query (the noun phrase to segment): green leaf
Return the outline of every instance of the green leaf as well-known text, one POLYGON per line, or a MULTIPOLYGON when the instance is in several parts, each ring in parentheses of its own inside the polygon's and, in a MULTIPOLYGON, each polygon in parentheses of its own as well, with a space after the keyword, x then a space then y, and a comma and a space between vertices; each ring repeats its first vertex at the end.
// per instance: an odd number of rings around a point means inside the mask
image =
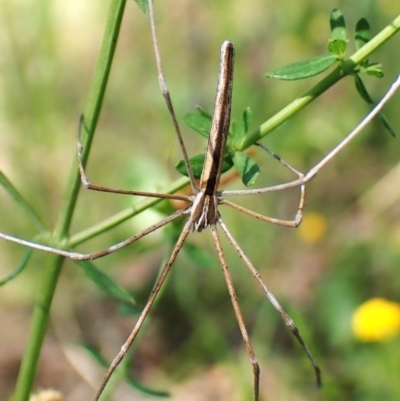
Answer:
MULTIPOLYGON (((143 385, 138 381, 129 375, 124 374, 124 378, 127 383, 132 387, 138 391, 145 394, 150 395, 157 397, 163 397, 161 398, 169 397, 170 394, 164 391, 159 391, 151 389, 143 385)), ((110 364, 101 354, 97 349, 87 344, 80 343, 79 346, 83 348, 99 365, 105 368, 109 368, 110 364)), ((117 369, 121 368, 120 364, 117 369)))
POLYGON ((208 112, 208 111, 204 109, 200 106, 196 106, 196 108, 201 115, 207 118, 211 121, 213 116, 212 115, 212 114, 208 112))
POLYGON ((148 1, 146 0, 135 0, 135 1, 141 10, 142 12, 147 13, 148 11, 148 1))
POLYGON ((202 109, 198 108, 199 113, 188 113, 184 116, 184 120, 187 125, 195 131, 204 137, 208 138, 211 127, 211 123, 212 117, 202 109))
POLYGON ((380 68, 381 65, 379 64, 375 65, 371 65, 365 68, 364 70, 367 75, 373 76, 378 78, 382 78, 384 75, 383 71, 380 68))
POLYGON ((234 148, 238 147, 246 135, 248 131, 251 120, 251 111, 249 107, 247 107, 244 111, 241 118, 239 122, 235 123, 237 122, 232 123, 232 147, 234 148))
POLYGON ((88 261, 75 261, 83 270, 86 276, 96 285, 105 292, 116 299, 125 302, 134 304, 135 302, 133 298, 128 291, 118 285, 92 263, 88 261))
POLYGON ((325 55, 324 55, 305 60, 288 65, 284 67, 265 74, 266 77, 274 78, 278 78, 284 80, 293 80, 302 79, 314 76, 320 74, 334 64, 339 58, 335 55, 330 53, 325 55))
POLYGON ((338 9, 333 9, 330 15, 331 40, 341 40, 347 42, 346 26, 344 16, 342 12, 338 9))
POLYGON ((108 362, 100 353, 97 349, 92 346, 89 345, 84 343, 79 343, 79 346, 83 348, 100 366, 107 368, 109 367, 109 363, 108 362))
POLYGON ((353 77, 355 78, 355 82, 356 88, 361 97, 369 104, 372 105, 374 105, 374 101, 373 100, 369 94, 363 82, 360 77, 357 74, 353 77))
POLYGON ((117 311, 120 316, 126 317, 130 317, 139 315, 141 313, 142 309, 130 303, 122 302, 124 303, 119 303, 117 306, 117 311))
POLYGON ((397 136, 396 133, 390 124, 388 120, 385 115, 381 112, 378 115, 379 118, 384 126, 389 132, 393 137, 395 137, 397 136))
POLYGON ((3 279, 0 280, 0 286, 4 285, 19 275, 24 269, 26 267, 31 255, 33 251, 33 249, 28 249, 25 254, 22 260, 15 270, 3 279))
MULTIPOLYGON (((205 159, 205 153, 194 156, 189 159, 190 164, 193 172, 194 178, 199 179, 201 176, 205 159)), ((222 173, 228 171, 233 165, 230 154, 225 154, 224 161, 223 159, 222 173)), ((182 175, 188 176, 187 170, 184 161, 180 160, 175 167, 182 175)))
POLYGON ((33 208, 23 197, 19 192, 3 173, 0 170, 0 184, 5 190, 13 198, 20 208, 24 211, 27 216, 39 231, 41 234, 45 235, 49 232, 42 222, 40 218, 33 208))
MULTIPOLYGON (((205 154, 203 153, 204 154, 199 154, 190 158, 189 161, 191 167, 193 172, 194 178, 198 179, 201 175, 204 163, 205 158, 205 154)), ((176 165, 175 167, 179 173, 183 175, 188 176, 188 173, 185 165, 184 160, 180 160, 176 165)))
POLYGON ((253 159, 250 158, 242 152, 234 152, 232 159, 235 166, 241 178, 243 183, 246 187, 254 184, 260 172, 260 170, 258 166, 253 159))
MULTIPOLYGON (((374 106, 375 106, 375 103, 369 94, 363 82, 359 76, 355 74, 355 81, 356 87, 358 92, 361 96, 369 105, 374 106)), ((385 116, 381 111, 378 115, 378 116, 384 126, 389 132, 393 137, 396 137, 396 134, 394 130, 385 116)))
POLYGON ((343 58, 344 55, 346 50, 347 44, 347 42, 343 40, 334 40, 330 39, 327 46, 328 50, 332 53, 336 55, 340 58, 343 58))
POLYGON ((154 390, 142 384, 137 380, 131 376, 129 375, 125 379, 128 384, 133 388, 140 392, 154 397, 165 398, 170 397, 170 393, 163 391, 154 390))
POLYGON ((364 17, 357 22, 355 30, 355 39, 356 49, 358 50, 363 46, 371 39, 371 36, 370 27, 368 22, 364 17))

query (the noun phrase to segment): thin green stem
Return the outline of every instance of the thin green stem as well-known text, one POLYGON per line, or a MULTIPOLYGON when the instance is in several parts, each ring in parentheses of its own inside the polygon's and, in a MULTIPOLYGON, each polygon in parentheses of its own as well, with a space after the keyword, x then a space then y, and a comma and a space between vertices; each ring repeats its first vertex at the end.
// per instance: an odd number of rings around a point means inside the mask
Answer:
POLYGON ((314 100, 337 82, 343 77, 341 66, 338 67, 313 87, 301 96, 292 102, 258 127, 255 131, 245 136, 237 150, 245 150, 265 136, 302 109, 314 100))
MULTIPOLYGON (((27 401, 31 392, 37 368, 40 353, 47 327, 51 305, 64 258, 57 256, 49 256, 45 267, 33 313, 28 339, 28 343, 23 358, 16 385, 13 401, 27 401)), ((87 105, 85 112, 85 121, 84 128, 87 134, 85 142, 85 150, 83 156, 83 163, 87 161, 91 144, 101 107, 116 45, 125 6, 126 0, 113 0, 110 5, 107 22, 99 57, 96 67, 87 105)), ((61 208, 57 225, 52 238, 57 242, 61 242, 68 234, 80 186, 80 178, 76 161, 74 161, 69 178, 65 200, 61 208)))
POLYGON ((342 78, 353 73, 360 63, 367 58, 380 47, 396 33, 400 30, 400 14, 396 19, 373 38, 364 46, 343 62, 343 65, 337 67, 317 84, 301 96, 292 102, 261 125, 253 132, 246 136, 241 143, 238 149, 243 151, 258 141, 302 109, 331 87, 342 78))
MULTIPOLYGON (((70 238, 66 246, 68 248, 72 248, 79 244, 104 232, 107 231, 134 216, 155 205, 164 200, 165 199, 153 198, 146 198, 126 209, 105 220, 100 223, 86 229, 70 237, 70 238)), ((188 177, 181 177, 162 191, 164 193, 174 193, 190 184, 188 177)))
POLYGON ((48 257, 35 305, 31 324, 28 337, 28 341, 21 364, 15 390, 13 397, 13 401, 27 401, 31 393, 43 342, 46 332, 51 304, 61 268, 64 258, 52 255, 48 257))

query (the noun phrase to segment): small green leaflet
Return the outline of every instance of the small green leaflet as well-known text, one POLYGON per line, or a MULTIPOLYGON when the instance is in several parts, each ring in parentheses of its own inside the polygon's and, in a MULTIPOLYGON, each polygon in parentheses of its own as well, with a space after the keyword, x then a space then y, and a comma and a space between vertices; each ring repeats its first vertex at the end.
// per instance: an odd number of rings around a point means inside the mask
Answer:
POLYGON ((116 299, 120 301, 131 303, 135 303, 133 298, 128 291, 123 288, 119 286, 100 270, 92 263, 88 261, 75 261, 83 270, 86 276, 95 284, 101 289, 108 294, 116 299))
POLYGON ((150 389, 149 387, 145 386, 139 382, 139 381, 132 377, 132 376, 128 375, 125 379, 130 386, 140 392, 154 397, 163 398, 167 398, 171 396, 171 394, 165 391, 161 391, 150 389))
MULTIPOLYGON (((205 152, 192 157, 189 160, 190 165, 192 168, 193 174, 195 179, 200 179, 205 159, 205 152)), ((228 171, 233 165, 230 154, 225 154, 222 167, 222 173, 228 171)), ((184 161, 180 160, 175 167, 182 175, 188 176, 187 170, 184 161)))
POLYGON ((196 108, 201 115, 207 118, 211 121, 212 119, 212 114, 207 111, 200 106, 196 106, 196 108))
POLYGON ((97 349, 92 346, 89 345, 84 343, 79 343, 79 346, 83 348, 99 365, 105 368, 107 368, 109 367, 109 363, 108 362, 100 353, 97 349))
POLYGON ((120 316, 127 317, 137 316, 141 314, 142 309, 137 306, 136 306, 131 303, 122 302, 117 305, 117 311, 120 316))
POLYGON ((198 106, 197 107, 198 113, 188 113, 184 116, 184 120, 187 125, 195 131, 204 137, 208 138, 211 127, 212 115, 206 112, 198 106))
POLYGON ((343 40, 335 39, 334 40, 330 39, 327 46, 328 51, 335 55, 339 56, 338 57, 337 59, 341 59, 345 57, 344 56, 347 46, 347 42, 343 40))
POLYGON ((330 15, 331 40, 339 40, 347 42, 346 27, 344 16, 342 12, 338 9, 333 9, 330 15))
MULTIPOLYGON (((249 129, 251 121, 251 112, 250 108, 246 108, 243 112, 241 118, 238 122, 233 120, 230 127, 225 152, 222 168, 222 173, 227 172, 234 164, 245 186, 249 186, 254 184, 259 174, 259 168, 256 163, 241 151, 238 150, 249 129)), ((187 113, 183 120, 196 132, 204 137, 208 138, 211 127, 212 119, 212 115, 197 105, 197 113, 187 113)), ((193 172, 194 178, 199 179, 201 176, 205 159, 205 154, 204 153, 191 157, 189 161, 193 172)), ((180 160, 175 167, 182 175, 188 176, 187 170, 184 161, 180 160)))
POLYGON ((250 158, 242 152, 234 152, 232 159, 236 169, 241 177, 243 183, 246 187, 254 184, 260 172, 258 165, 250 158))
POLYGON ((147 13, 148 11, 148 1, 146 0, 135 0, 135 1, 140 9, 141 9, 142 12, 147 13))
POLYGON ((364 84, 360 77, 357 74, 353 77, 355 78, 355 82, 356 88, 361 97, 369 104, 372 105, 374 105, 374 101, 373 100, 366 89, 364 84))
POLYGON ((334 54, 329 53, 324 55, 305 60, 288 65, 282 68, 277 69, 265 74, 266 77, 273 78, 277 78, 283 80, 295 80, 307 78, 317 75, 328 69, 331 66, 338 60, 338 57, 334 54))
MULTIPOLYGON (((369 94, 363 82, 360 77, 356 74, 354 75, 356 88, 361 97, 371 106, 375 106, 375 102, 374 101, 369 94)), ((389 132, 393 137, 396 137, 396 134, 394 130, 391 126, 388 120, 385 115, 381 112, 378 115, 382 123, 389 132)))
MULTIPOLYGON (((125 381, 133 388, 138 391, 144 394, 156 397, 165 398, 170 396, 169 392, 153 390, 147 387, 142 384, 136 379, 129 375, 125 373, 124 376, 125 381)), ((105 368, 109 368, 110 364, 101 354, 97 349, 87 344, 80 343, 79 346, 83 348, 99 365, 105 368)), ((120 365, 117 369, 121 369, 120 365)))
POLYGON ((251 121, 251 111, 248 106, 244 111, 241 118, 239 122, 232 121, 231 125, 231 129, 230 136, 228 139, 228 143, 229 147, 233 150, 239 148, 242 141, 248 132, 251 121))
POLYGON ((9 275, 4 278, 0 280, 0 286, 2 286, 13 280, 16 277, 25 269, 32 253, 33 253, 33 249, 31 248, 26 251, 26 252, 22 260, 15 270, 9 274, 9 275))
POLYGON ((355 42, 357 50, 358 50, 363 46, 371 39, 371 36, 370 27, 368 22, 364 17, 357 22, 355 30, 355 42))
POLYGON ((37 228, 37 230, 45 236, 48 234, 46 226, 44 225, 39 216, 33 208, 23 196, 19 192, 12 183, 5 175, 0 169, 0 184, 4 189, 13 199, 37 228))
POLYGON ((378 116, 382 123, 392 136, 395 137, 397 136, 395 131, 394 130, 391 126, 388 120, 385 115, 381 112, 378 115, 378 116))
POLYGON ((366 73, 368 75, 373 76, 379 78, 383 78, 384 74, 381 69, 381 64, 377 63, 374 63, 367 66, 367 67, 362 69, 361 71, 366 73))

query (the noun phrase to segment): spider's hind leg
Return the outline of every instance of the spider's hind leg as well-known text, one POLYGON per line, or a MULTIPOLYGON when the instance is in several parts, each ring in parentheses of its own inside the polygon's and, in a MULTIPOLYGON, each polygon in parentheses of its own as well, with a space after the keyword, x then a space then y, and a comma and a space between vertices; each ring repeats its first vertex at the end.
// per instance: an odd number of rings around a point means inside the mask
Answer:
POLYGON ((260 370, 258 362, 252 345, 250 339, 243 317, 238 301, 234 287, 232 278, 227 265, 220 240, 217 230, 216 225, 212 224, 210 228, 213 237, 214 243, 229 293, 236 317, 249 358, 253 371, 253 401, 259 401, 259 390, 260 370))

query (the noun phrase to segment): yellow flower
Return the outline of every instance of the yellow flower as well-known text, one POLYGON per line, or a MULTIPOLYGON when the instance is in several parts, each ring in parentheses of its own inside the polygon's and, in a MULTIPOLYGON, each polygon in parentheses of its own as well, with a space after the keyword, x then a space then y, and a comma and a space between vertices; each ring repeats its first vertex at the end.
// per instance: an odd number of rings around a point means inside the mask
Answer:
POLYGON ((352 327, 355 337, 359 340, 364 342, 381 341, 391 338, 400 332, 400 304, 381 298, 373 298, 360 305, 353 314, 352 321, 352 327))
POLYGON ((317 213, 308 213, 304 215, 302 223, 298 229, 298 233, 303 240, 308 243, 314 243, 322 239, 326 233, 327 227, 326 219, 321 214, 317 213))

